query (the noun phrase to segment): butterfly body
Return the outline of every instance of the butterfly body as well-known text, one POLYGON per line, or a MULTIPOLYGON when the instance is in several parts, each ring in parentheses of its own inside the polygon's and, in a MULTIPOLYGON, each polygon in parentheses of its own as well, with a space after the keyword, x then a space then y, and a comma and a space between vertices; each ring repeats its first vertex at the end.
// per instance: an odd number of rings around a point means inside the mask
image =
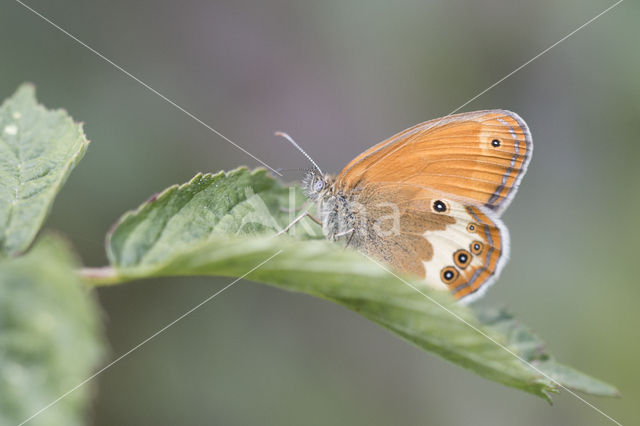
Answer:
POLYGON ((455 115, 422 123, 397 134, 364 152, 353 160, 334 178, 313 169, 306 173, 303 183, 307 197, 317 203, 325 236, 331 240, 344 238, 347 244, 372 257, 386 262, 401 272, 421 276, 429 286, 449 290, 458 298, 469 301, 480 295, 498 276, 508 257, 510 235, 499 217, 513 198, 531 157, 532 143, 529 131, 523 120, 511 111, 490 110, 455 115))

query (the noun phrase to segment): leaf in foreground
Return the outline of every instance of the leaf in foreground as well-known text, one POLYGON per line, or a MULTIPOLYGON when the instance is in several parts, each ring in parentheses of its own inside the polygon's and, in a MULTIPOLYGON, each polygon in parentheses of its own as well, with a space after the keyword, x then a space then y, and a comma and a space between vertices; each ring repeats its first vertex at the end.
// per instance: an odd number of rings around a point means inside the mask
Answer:
MULTIPOLYGON (((545 377, 496 344, 501 343, 526 360, 534 360, 522 345, 524 340, 514 339, 503 323, 485 315, 489 326, 482 323, 469 308, 455 302, 450 295, 431 289, 419 281, 408 278, 399 278, 360 254, 324 240, 304 240, 303 227, 297 229, 297 238, 273 235, 286 222, 285 212, 288 190, 269 177, 264 170, 250 171, 242 167, 227 174, 197 175, 190 183, 172 187, 122 217, 110 234, 107 248, 112 268, 92 271, 95 283, 115 283, 136 279, 160 276, 217 275, 239 277, 269 259, 266 263, 247 275, 247 279, 272 285, 285 290, 301 292, 333 301, 355 311, 421 348, 431 352, 487 378, 549 399, 548 393, 556 387, 545 377)), ((555 373, 555 378, 568 387, 577 383, 555 373)), ((581 390, 590 392, 595 388, 577 386, 581 390)))
POLYGON ((40 229, 56 196, 75 164, 82 158, 88 144, 80 124, 74 123, 70 116, 63 110, 48 110, 36 103, 34 86, 22 85, 15 94, 0 106, 0 257, 18 254, 27 249, 40 229))
POLYGON ((280 185, 261 168, 251 173, 245 167, 226 173, 198 174, 189 182, 181 186, 175 185, 154 196, 135 211, 125 214, 116 224, 107 237, 107 253, 111 263, 121 268, 159 263, 216 235, 244 235, 276 231, 287 224, 292 215, 279 208, 295 208, 304 200, 300 190, 294 191, 292 206, 288 205, 290 190, 280 185))
MULTIPOLYGON (((74 270, 75 263, 65 244, 49 236, 39 243, 26 256, 0 261, 0 425, 15 425, 25 420, 75 386, 89 375, 101 357, 102 349, 101 331, 97 304, 74 270)), ((55 425, 66 426, 83 424, 84 414, 91 384, 75 391, 30 421, 29 425, 55 425)))

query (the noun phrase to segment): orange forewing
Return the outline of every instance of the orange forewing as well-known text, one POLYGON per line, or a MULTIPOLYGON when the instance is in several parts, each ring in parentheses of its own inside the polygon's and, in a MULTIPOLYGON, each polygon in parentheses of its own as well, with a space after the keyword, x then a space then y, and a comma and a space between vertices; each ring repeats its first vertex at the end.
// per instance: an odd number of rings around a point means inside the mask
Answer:
POLYGON ((374 146, 351 161, 336 178, 335 184, 338 191, 347 192, 363 184, 372 183, 398 183, 415 185, 451 195, 463 201, 485 206, 499 215, 509 204, 526 169, 531 156, 532 146, 530 133, 526 124, 517 114, 502 110, 488 110, 454 115, 418 124, 374 146))

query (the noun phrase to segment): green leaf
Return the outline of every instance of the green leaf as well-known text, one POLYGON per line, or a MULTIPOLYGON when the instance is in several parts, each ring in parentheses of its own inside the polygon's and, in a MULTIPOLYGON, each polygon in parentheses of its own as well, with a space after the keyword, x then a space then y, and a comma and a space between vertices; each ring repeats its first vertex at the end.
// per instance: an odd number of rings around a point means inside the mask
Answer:
POLYGON ((503 309, 477 309, 476 314, 482 323, 507 336, 510 346, 518 350, 522 357, 555 381, 570 389, 600 396, 620 396, 619 392, 615 387, 600 380, 587 375, 570 367, 560 364, 546 350, 544 341, 529 328, 520 323, 507 311, 503 309))
POLYGON ((0 257, 19 254, 28 248, 40 229, 53 202, 56 195, 67 178, 71 170, 82 157, 88 144, 80 124, 74 123, 70 116, 63 110, 48 110, 36 103, 34 86, 22 85, 15 94, 0 106, 0 257))
MULTIPOLYGON (((25 256, 0 261, 0 425, 18 424, 27 419, 87 378, 101 357, 103 346, 98 308, 93 296, 74 270, 75 263, 66 244, 57 239, 47 237, 25 256)), ((82 425, 91 385, 88 384, 68 395, 29 422, 30 425, 82 425)))
MULTIPOLYGON (((190 182, 181 186, 173 186, 122 217, 108 237, 107 244, 111 267, 84 271, 95 284, 117 283, 130 280, 163 276, 212 275, 242 277, 286 290, 300 292, 330 300, 355 311, 412 343, 491 380, 529 392, 549 400, 548 393, 557 390, 551 381, 500 346, 504 346, 525 360, 534 360, 538 343, 520 329, 505 329, 505 323, 485 314, 485 324, 467 307, 458 303, 448 294, 432 289, 419 280, 394 275, 382 266, 358 253, 322 239, 309 241, 320 234, 319 227, 311 228, 309 221, 295 228, 296 238, 274 234, 290 221, 291 214, 282 210, 300 205, 303 199, 299 189, 284 187, 268 176, 264 170, 250 171, 243 167, 226 174, 198 175, 190 182)), ((558 373, 552 377, 570 380, 558 373)))
MULTIPOLYGON (((253 234, 276 230, 287 224, 291 214, 278 209, 287 205, 290 190, 279 185, 262 168, 250 173, 245 167, 226 173, 221 172, 216 174, 198 174, 189 182, 181 186, 175 185, 152 197, 135 211, 125 214, 116 224, 107 237, 107 253, 111 264, 122 268, 161 262, 214 235, 237 234, 253 234)), ((304 200, 301 191, 294 189, 291 208, 295 208, 304 200)))
MULTIPOLYGON (((450 311, 497 340, 505 342, 502 337, 483 327, 466 307, 457 303, 447 294, 422 287, 421 291, 438 303, 434 302, 405 284, 393 275, 359 254, 325 241, 300 241, 285 237, 229 236, 221 235, 182 250, 158 262, 140 264, 117 269, 117 281, 162 276, 203 275, 242 276, 266 260, 271 259, 245 277, 250 280, 270 284, 285 290, 301 292, 333 301, 355 311, 424 349, 434 352, 487 378, 545 397, 545 391, 552 390, 552 386, 532 370, 466 324, 453 317, 450 311)), ((419 282, 406 280, 413 285, 420 286, 419 282)))

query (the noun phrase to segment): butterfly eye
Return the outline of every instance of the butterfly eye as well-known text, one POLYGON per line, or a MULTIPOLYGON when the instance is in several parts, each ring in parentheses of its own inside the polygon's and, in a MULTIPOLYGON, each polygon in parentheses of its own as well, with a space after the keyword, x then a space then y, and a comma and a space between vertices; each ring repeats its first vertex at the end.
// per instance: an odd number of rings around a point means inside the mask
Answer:
POLYGON ((447 205, 441 200, 435 200, 432 205, 434 211, 438 213, 442 213, 447 211, 447 205))
POLYGON ((496 139, 493 139, 491 143, 492 146, 495 147, 499 147, 501 144, 500 140, 496 139))
POLYGON ((476 255, 481 254, 483 249, 483 245, 482 243, 478 241, 474 241, 473 243, 472 241, 470 248, 472 253, 476 255))
POLYGON ((441 272, 441 280, 446 283, 448 284, 452 282, 457 278, 459 274, 456 268, 452 266, 448 266, 448 267, 443 268, 441 272))
POLYGON ((454 263, 459 267, 463 269, 467 267, 471 261, 472 254, 467 251, 463 249, 460 249, 454 253, 453 260, 454 258, 454 263))
POLYGON ((319 180, 315 182, 313 188, 314 186, 314 191, 318 192, 322 190, 324 186, 324 182, 321 180, 319 180))

